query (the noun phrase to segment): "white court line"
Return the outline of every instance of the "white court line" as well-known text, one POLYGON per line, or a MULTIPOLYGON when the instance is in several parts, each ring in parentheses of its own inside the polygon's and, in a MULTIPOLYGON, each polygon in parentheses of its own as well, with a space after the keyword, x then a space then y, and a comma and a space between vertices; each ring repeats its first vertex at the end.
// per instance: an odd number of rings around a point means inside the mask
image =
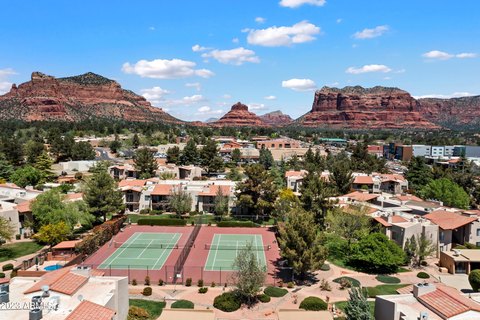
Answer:
MULTIPOLYGON (((152 270, 154 270, 155 269, 157 264, 159 261, 167 251, 167 250, 171 250, 169 252, 170 254, 173 249, 164 249, 164 250, 157 260, 156 261, 154 265, 152 266, 152 270)), ((177 243, 179 239, 179 234, 177 233, 175 233, 173 237, 170 241, 175 240, 175 243, 174 241, 173 245, 177 243)), ((171 244, 170 242, 169 244, 171 244)))
MULTIPOLYGON (((127 249, 130 244, 136 240, 141 234, 142 233, 136 233, 135 238, 133 238, 130 242, 130 239, 127 240, 127 246, 122 249, 113 259, 114 260, 110 261, 109 265, 112 265, 115 260, 127 249)), ((99 268, 106 263, 106 261, 116 254, 118 250, 116 250, 99 266, 99 268)))
POLYGON ((136 258, 138 258, 142 256, 142 255, 147 249, 153 241, 154 240, 150 240, 149 244, 146 246, 136 258))
MULTIPOLYGON (((213 271, 214 269, 214 268, 216 261, 217 254, 219 250, 217 249, 219 248, 215 249, 214 259, 211 268, 210 266, 210 271, 213 271)), ((217 241, 217 247, 220 242, 221 236, 221 234, 218 234, 217 241)), ((209 253, 210 255, 210 250, 209 253)), ((217 236, 216 234, 215 236, 217 236)))

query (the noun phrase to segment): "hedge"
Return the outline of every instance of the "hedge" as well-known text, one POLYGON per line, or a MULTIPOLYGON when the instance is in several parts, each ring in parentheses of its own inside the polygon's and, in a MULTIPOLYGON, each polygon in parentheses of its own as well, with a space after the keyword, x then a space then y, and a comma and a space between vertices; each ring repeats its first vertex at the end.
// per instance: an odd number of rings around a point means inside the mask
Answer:
POLYGON ((380 282, 390 284, 397 284, 401 282, 399 278, 391 276, 385 275, 378 275, 377 277, 376 275, 376 280, 378 280, 380 282))
POLYGON ((423 272, 418 272, 417 275, 418 278, 422 279, 426 279, 430 278, 430 275, 428 273, 421 271, 423 272))
POLYGON ((208 291, 208 287, 202 287, 198 289, 198 293, 203 294, 207 293, 208 291))
POLYGON ((150 287, 145 287, 143 290, 142 294, 145 296, 149 296, 152 295, 152 288, 150 287))
POLYGON ((5 273, 0 272, 0 278, 5 278, 5 273))
POLYGON ((98 250, 98 248, 110 240, 113 236, 119 232, 127 217, 126 215, 118 215, 98 226, 94 227, 91 234, 82 239, 82 241, 76 244, 75 249, 76 251, 84 254, 89 255, 93 253, 98 250))
POLYGON ((9 263, 2 266, 2 268, 3 271, 13 270, 13 266, 14 268, 13 264, 9 263))
POLYGON ((188 300, 179 300, 172 303, 171 308, 174 309, 194 309, 194 303, 188 300))
POLYGON ((326 302, 319 298, 314 296, 310 296, 306 298, 300 303, 299 309, 303 309, 309 311, 316 311, 327 310, 328 306, 326 302))
POLYGON ((354 287, 360 287, 360 282, 357 280, 353 278, 344 276, 343 277, 337 278, 332 281, 340 284, 342 281, 344 279, 350 282, 353 288, 354 287))
POLYGON ((329 271, 330 269, 330 265, 325 263, 326 264, 323 264, 320 268, 321 271, 329 271))
POLYGON ((146 225, 167 226, 185 226, 188 220, 170 218, 162 219, 142 218, 137 221, 138 226, 139 225, 146 225))
POLYGON ((257 298, 260 302, 265 303, 267 303, 271 301, 271 297, 265 294, 261 294, 257 296, 257 298))
POLYGON ((220 221, 222 222, 218 222, 217 225, 219 227, 242 227, 253 228, 260 227, 260 225, 255 223, 251 221, 220 221))
POLYGON ((238 310, 241 306, 241 302, 237 295, 235 293, 231 292, 226 292, 219 296, 215 297, 214 302, 214 307, 222 311, 227 312, 232 312, 238 310))
POLYGON ((288 290, 286 289, 270 286, 266 288, 265 287, 264 293, 269 296, 272 297, 281 297, 285 296, 288 292, 288 290))

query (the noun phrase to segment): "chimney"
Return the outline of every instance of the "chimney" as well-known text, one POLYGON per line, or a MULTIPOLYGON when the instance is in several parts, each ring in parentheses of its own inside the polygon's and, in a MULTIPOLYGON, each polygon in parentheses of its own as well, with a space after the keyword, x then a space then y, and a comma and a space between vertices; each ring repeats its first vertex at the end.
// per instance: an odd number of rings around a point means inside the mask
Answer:
POLYGON ((417 298, 425 294, 432 292, 436 290, 436 288, 434 284, 424 283, 413 284, 413 294, 415 298, 417 298))
POLYGON ((71 269, 71 272, 87 277, 90 277, 91 275, 91 268, 88 266, 81 266, 81 265, 71 269))

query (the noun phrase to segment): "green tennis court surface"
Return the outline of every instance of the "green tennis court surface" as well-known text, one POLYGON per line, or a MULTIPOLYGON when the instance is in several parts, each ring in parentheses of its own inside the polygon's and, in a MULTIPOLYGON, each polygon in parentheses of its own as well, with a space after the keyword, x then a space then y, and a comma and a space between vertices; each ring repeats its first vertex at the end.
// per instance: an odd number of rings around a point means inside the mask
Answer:
POLYGON ((211 245, 206 245, 209 250, 206 264, 204 270, 207 271, 234 271, 233 263, 237 255, 240 254, 245 247, 247 243, 251 243, 256 253, 259 264, 266 268, 266 262, 265 251, 269 247, 264 246, 262 236, 260 235, 255 235, 247 234, 249 235, 235 234, 215 234, 211 245))
POLYGON ((121 244, 115 243, 115 247, 119 247, 97 268, 102 269, 142 269, 157 270, 161 269, 168 258, 171 252, 176 246, 178 241, 181 237, 181 233, 158 233, 136 232, 126 242, 121 244))

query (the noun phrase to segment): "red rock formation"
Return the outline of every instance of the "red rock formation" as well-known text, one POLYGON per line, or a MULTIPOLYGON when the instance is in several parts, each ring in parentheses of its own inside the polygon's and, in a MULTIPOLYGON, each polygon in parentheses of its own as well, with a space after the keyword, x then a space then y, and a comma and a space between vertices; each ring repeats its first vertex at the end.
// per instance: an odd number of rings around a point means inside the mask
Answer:
POLYGON ((477 128, 480 126, 480 96, 468 96, 470 97, 465 97, 446 99, 429 98, 427 99, 419 99, 420 107, 419 109, 421 114, 428 120, 435 123, 448 127, 462 129, 470 127, 477 128))
POLYGON ((217 121, 210 123, 216 126, 229 126, 233 127, 252 126, 252 127, 259 126, 269 126, 264 122, 254 113, 248 111, 248 106, 245 105, 239 102, 238 102, 230 108, 232 109, 217 121))
POLYGON ((284 114, 280 111, 275 111, 260 116, 261 121, 262 120, 269 125, 274 126, 284 126, 288 125, 293 122, 293 119, 288 115, 284 114))
POLYGON ((136 94, 131 91, 122 89, 117 82, 92 73, 88 73, 77 76, 58 79, 38 72, 32 72, 31 81, 18 85, 13 85, 10 92, 0 97, 0 119, 15 119, 29 121, 59 120, 66 121, 78 121, 94 117, 144 122, 159 121, 177 123, 182 122, 172 117, 160 108, 153 107, 145 98, 136 94))
POLYGON ((298 124, 310 127, 327 127, 353 129, 403 129, 407 128, 430 129, 436 129, 440 127, 424 119, 419 112, 419 103, 406 92, 396 88, 392 88, 376 87, 367 89, 357 86, 355 87, 346 87, 342 89, 324 87, 316 92, 311 111, 297 120, 298 124))

